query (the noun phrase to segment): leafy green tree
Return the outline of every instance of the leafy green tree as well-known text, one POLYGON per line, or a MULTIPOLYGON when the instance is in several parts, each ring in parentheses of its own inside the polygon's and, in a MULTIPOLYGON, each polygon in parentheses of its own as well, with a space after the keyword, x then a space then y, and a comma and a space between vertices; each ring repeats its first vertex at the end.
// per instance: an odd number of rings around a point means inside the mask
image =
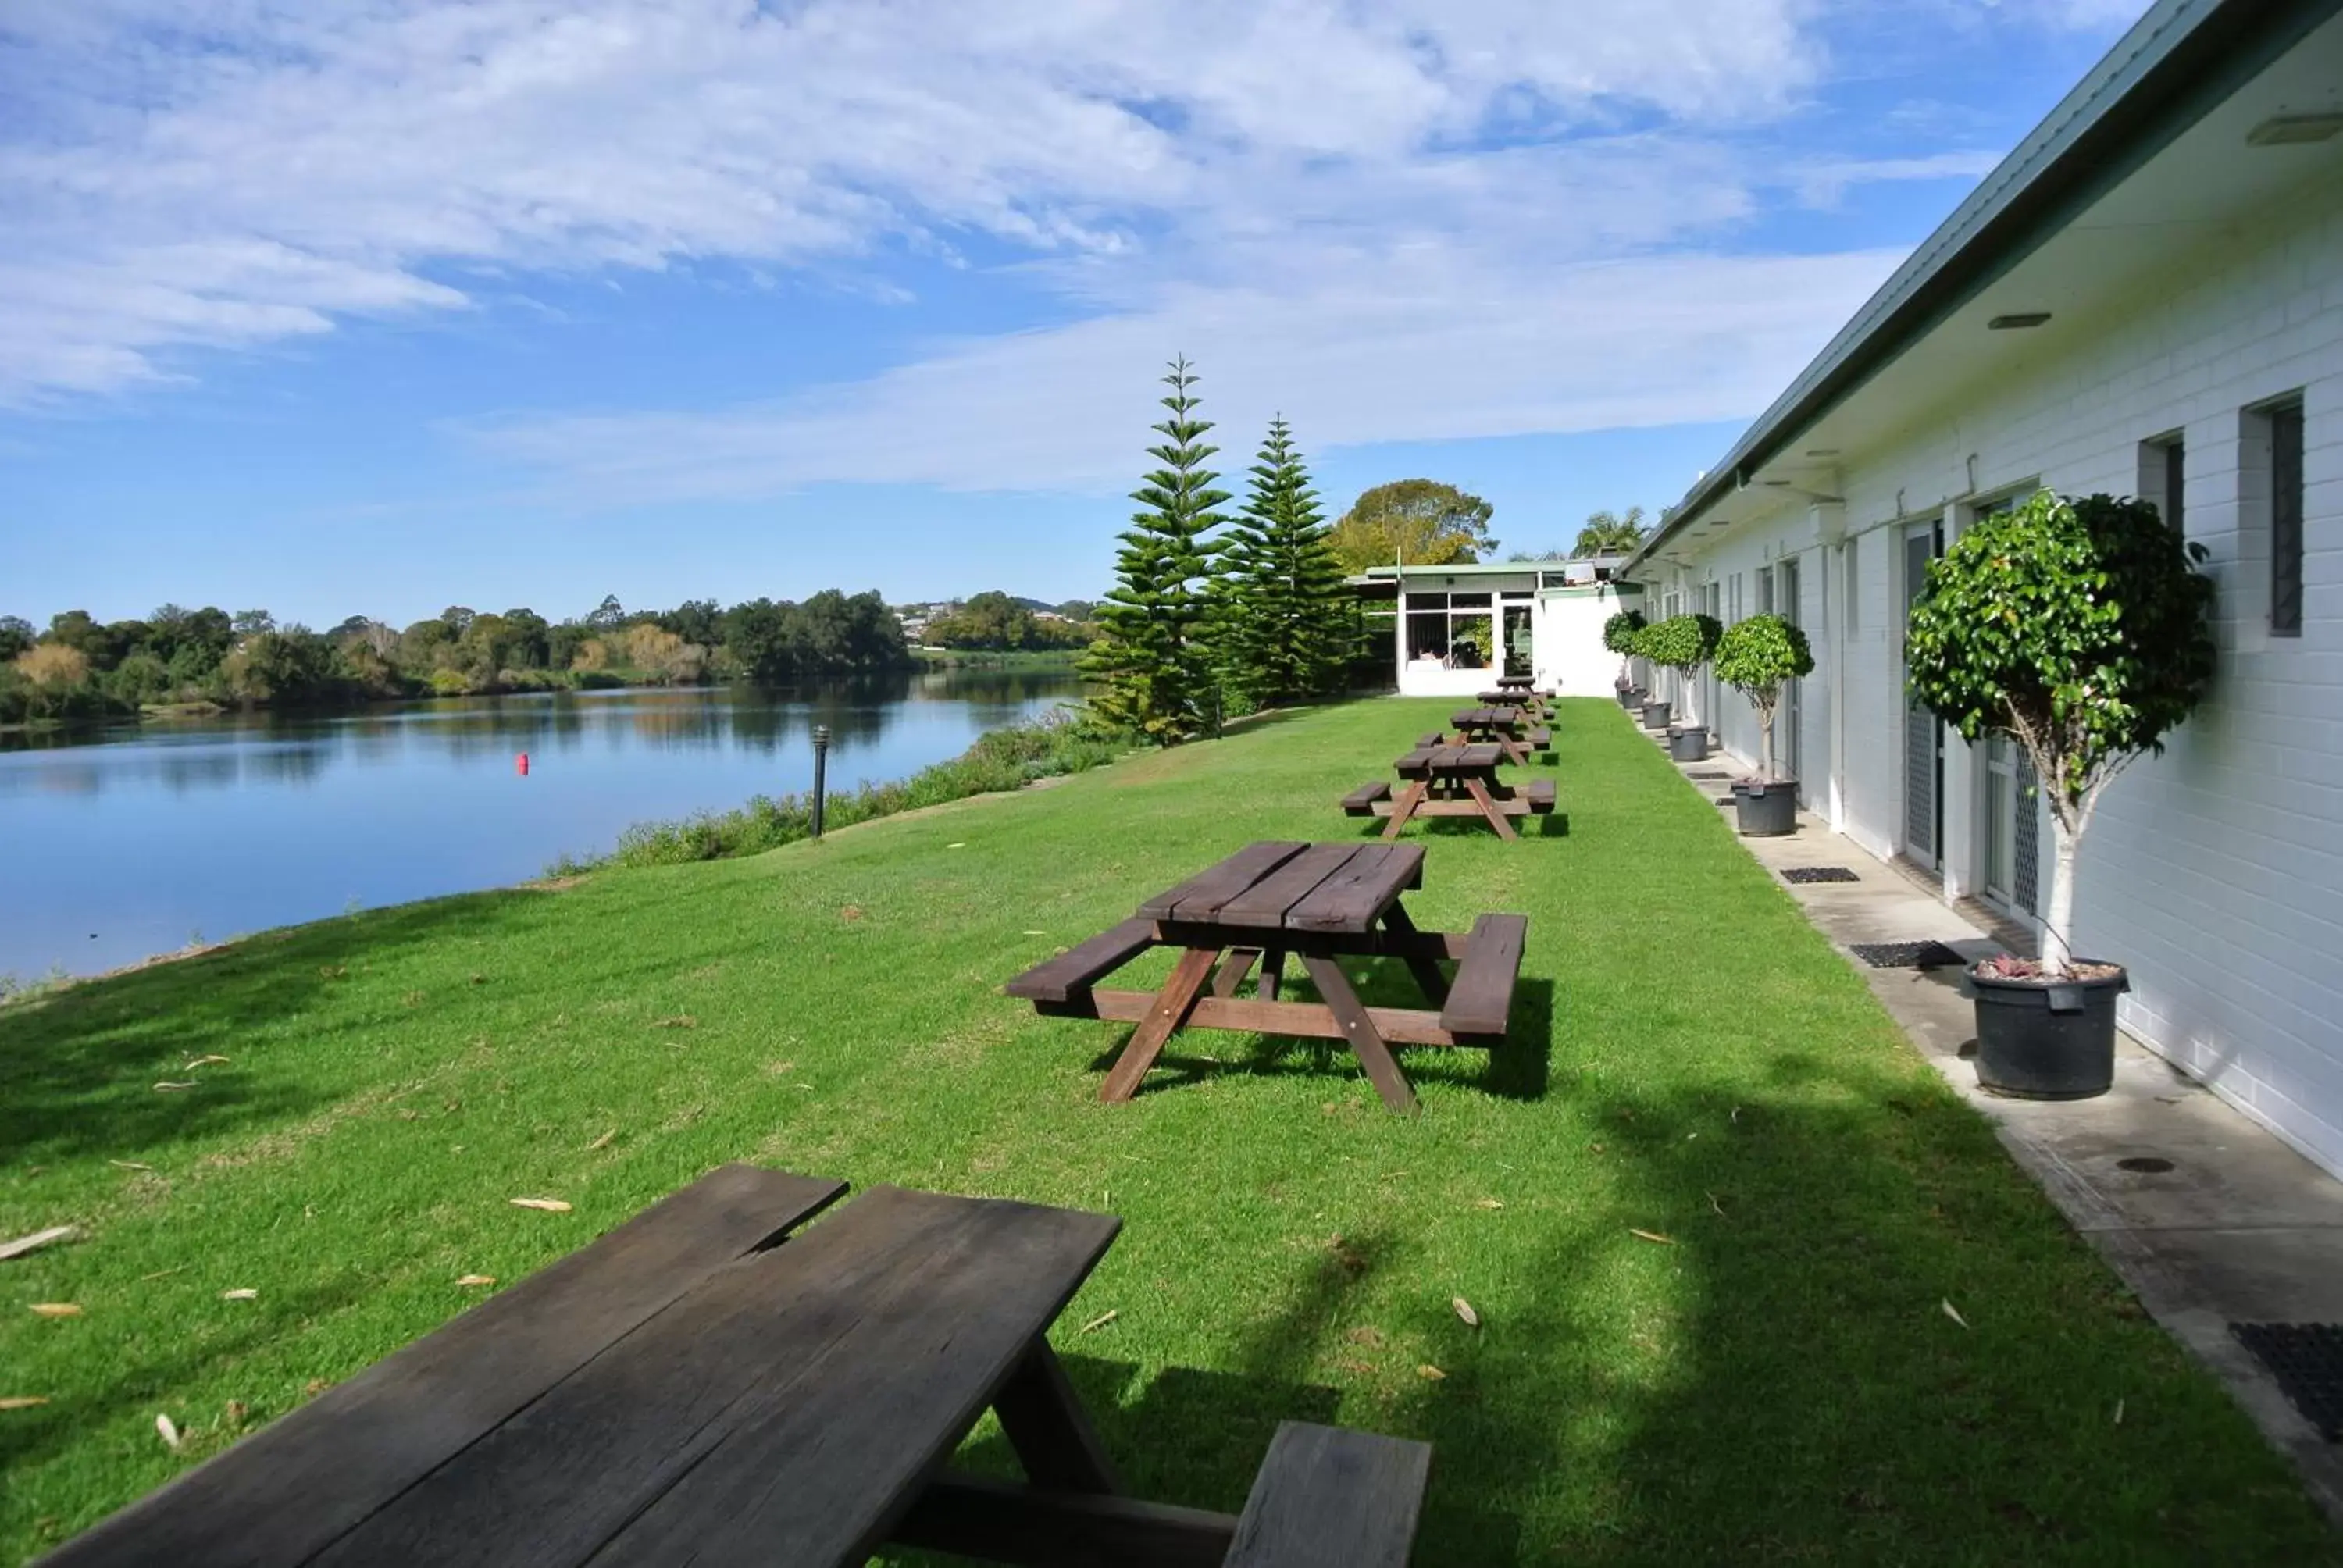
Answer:
POLYGON ((1642 507, 1634 505, 1622 518, 1606 509, 1592 513, 1580 531, 1571 551, 1575 558, 1583 558, 1607 554, 1628 554, 1640 546, 1648 533, 1642 507))
POLYGON ((1495 550, 1498 542, 1487 533, 1494 509, 1490 502, 1450 485, 1419 477, 1388 484, 1364 491, 1332 528, 1330 543, 1338 562, 1350 573, 1378 566, 1463 564, 1477 561, 1480 552, 1495 550))
POLYGON ((1337 684, 1347 655, 1351 622, 1343 572, 1333 554, 1306 465, 1292 445, 1289 427, 1281 416, 1273 419, 1251 474, 1248 498, 1223 551, 1224 614, 1221 645, 1231 685, 1250 707, 1323 695, 1337 684))
POLYGON ((1603 645, 1606 649, 1622 657, 1622 665, 1618 683, 1624 689, 1632 684, 1630 661, 1636 652, 1636 638, 1648 624, 1641 610, 1623 608, 1605 619, 1602 631, 1603 645))
POLYGON ((234 636, 240 638, 275 631, 277 624, 272 614, 265 608, 236 611, 231 618, 231 628, 234 636))
POLYGON ((31 623, 18 616, 0 617, 0 663, 9 663, 35 645, 36 636, 31 623))
POLYGON ((1926 586, 1909 616, 1905 653, 1912 688, 1920 701, 1972 742, 1994 731, 2011 735, 2026 752, 2050 805, 2056 857, 2044 943, 2045 969, 2056 976, 2071 973, 2073 887, 2077 849, 2107 786, 2139 755, 2161 752, 2164 735, 2185 720, 2212 683, 2217 656, 2209 621, 2216 587, 2198 568, 2207 552, 2166 523, 2151 503, 2097 494, 2075 501, 2044 489, 2017 508, 1976 521, 1930 567, 1926 586))
POLYGON ((1100 634, 1082 667, 1101 687, 1090 704, 1097 717, 1110 726, 1144 735, 1160 745, 1176 744, 1201 733, 1212 716, 1206 707, 1216 699, 1205 634, 1206 592, 1217 549, 1206 535, 1225 520, 1215 508, 1231 498, 1212 486, 1219 476, 1203 465, 1218 448, 1202 442, 1212 424, 1195 416, 1194 375, 1182 357, 1162 379, 1172 391, 1161 400, 1170 417, 1152 427, 1165 439, 1147 450, 1160 462, 1131 497, 1146 509, 1134 514, 1117 557, 1117 584, 1097 612, 1100 634))
POLYGON ((1804 631, 1778 615, 1762 614, 1744 619, 1725 631, 1716 647, 1715 663, 1717 677, 1746 697, 1757 711, 1762 727, 1761 778, 1769 782, 1775 779, 1774 727, 1783 685, 1811 673, 1815 664, 1804 631))
POLYGON ((1672 670, 1678 676, 1679 691, 1688 690, 1694 673, 1714 656, 1724 629, 1720 622, 1704 614, 1679 614, 1640 629, 1634 637, 1633 651, 1655 666, 1672 670))

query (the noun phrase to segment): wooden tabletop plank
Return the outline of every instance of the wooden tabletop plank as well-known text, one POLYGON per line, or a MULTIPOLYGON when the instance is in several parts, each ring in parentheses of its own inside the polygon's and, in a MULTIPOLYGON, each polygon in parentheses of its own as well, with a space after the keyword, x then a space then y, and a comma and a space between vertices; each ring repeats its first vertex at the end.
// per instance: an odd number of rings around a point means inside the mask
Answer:
POLYGON ((171 1563, 189 1568, 232 1563, 259 1568, 306 1562, 710 1275, 777 1240, 843 1193, 845 1183, 739 1164, 725 1166, 319 1396, 62 1547, 45 1562, 59 1565, 171 1563))
POLYGON ((1111 1216, 878 1187, 779 1248, 729 1265, 583 1367, 344 1539, 321 1563, 569 1568, 576 1563, 860 1564, 880 1543, 1109 1246, 1120 1222, 1111 1216))
POLYGON ((1276 928, 1282 924, 1287 911, 1358 854, 1363 847, 1356 844, 1328 843, 1314 845, 1221 908, 1218 918, 1221 924, 1249 928, 1276 928))
POLYGON ((1368 930, 1403 890, 1420 884, 1424 852, 1421 845, 1377 844, 1362 847, 1354 857, 1288 910, 1284 923, 1289 930, 1361 933, 1368 930))
POLYGON ((1242 892, 1274 869, 1309 847, 1305 842, 1268 841, 1252 843, 1185 881, 1142 902, 1138 912, 1143 918, 1159 920, 1172 919, 1176 910, 1193 900, 1197 908, 1216 912, 1220 904, 1242 892))

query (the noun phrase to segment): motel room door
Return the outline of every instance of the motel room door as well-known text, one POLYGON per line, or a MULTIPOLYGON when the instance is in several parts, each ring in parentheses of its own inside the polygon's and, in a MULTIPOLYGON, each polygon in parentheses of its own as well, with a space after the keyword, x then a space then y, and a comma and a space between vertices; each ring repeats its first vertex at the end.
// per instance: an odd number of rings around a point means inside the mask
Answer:
MULTIPOLYGON (((1905 732, 1905 812, 1904 853, 1916 866, 1932 871, 1939 869, 1943 847, 1944 729, 1936 717, 1911 695, 1907 675, 1905 732)), ((1943 526, 1941 520, 1912 527, 1904 536, 1904 605, 1906 618, 1924 590, 1929 564, 1943 549, 1943 526)))

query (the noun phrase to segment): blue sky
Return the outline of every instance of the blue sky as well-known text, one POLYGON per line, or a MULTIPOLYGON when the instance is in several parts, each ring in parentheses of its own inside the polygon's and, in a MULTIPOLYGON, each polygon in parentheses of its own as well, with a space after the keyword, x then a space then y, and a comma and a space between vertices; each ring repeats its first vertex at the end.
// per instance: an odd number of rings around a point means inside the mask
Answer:
POLYGON ((0 13, 0 613, 136 615, 165 600, 263 608, 323 626, 360 612, 403 624, 451 602, 575 615, 613 592, 631 606, 876 587, 899 602, 1000 587, 1056 599, 1103 590, 1167 357, 1189 354, 1232 469, 1283 411, 1335 511, 1367 485, 1423 474, 1486 495, 1505 548, 1564 546, 1589 510, 1673 501, 1892 268, 2140 13, 2139 0, 585 0, 413 1, 83 0, 0 13))

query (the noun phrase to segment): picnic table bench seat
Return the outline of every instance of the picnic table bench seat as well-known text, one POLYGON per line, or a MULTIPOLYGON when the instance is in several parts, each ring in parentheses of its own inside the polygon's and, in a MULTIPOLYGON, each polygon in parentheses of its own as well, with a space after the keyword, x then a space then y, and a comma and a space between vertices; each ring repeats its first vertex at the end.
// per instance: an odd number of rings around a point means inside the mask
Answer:
POLYGON ((851 1568, 890 1543, 1041 1568, 1109 1563, 1181 1568, 1292 1568, 1405 1563, 1430 1462, 1424 1444, 1298 1422, 1280 1426, 1242 1515, 1144 1501, 1129 1495, 1046 1333, 1119 1233, 1113 1215, 878 1186, 806 1229, 846 1184, 745 1165, 726 1165, 237 1442, 57 1549, 46 1564, 113 1568, 582 1568, 588 1563, 772 1563, 851 1568), (990 1409, 1025 1476, 1002 1483, 951 1468, 951 1455, 990 1409))
POLYGON ((1431 1451, 1426 1443, 1289 1421, 1279 1425, 1246 1503, 1222 1568, 1406 1568, 1428 1478, 1431 1451))
POLYGON ((1552 779, 1531 779, 1523 787, 1522 794, 1533 814, 1549 814, 1554 809, 1556 802, 1556 784, 1552 779))
POLYGON ((1444 731, 1436 729, 1421 734, 1417 737, 1414 743, 1416 749, 1421 749, 1435 747, 1444 743, 1446 737, 1444 731))
POLYGON ((1524 739, 1530 749, 1535 750, 1546 750, 1552 748, 1552 732, 1550 728, 1542 726, 1531 729, 1526 733, 1524 739))
POLYGON ((1342 806, 1347 815, 1363 817, 1373 815, 1376 803, 1388 800, 1392 792, 1388 781, 1376 780, 1363 785, 1343 797, 1342 806))

